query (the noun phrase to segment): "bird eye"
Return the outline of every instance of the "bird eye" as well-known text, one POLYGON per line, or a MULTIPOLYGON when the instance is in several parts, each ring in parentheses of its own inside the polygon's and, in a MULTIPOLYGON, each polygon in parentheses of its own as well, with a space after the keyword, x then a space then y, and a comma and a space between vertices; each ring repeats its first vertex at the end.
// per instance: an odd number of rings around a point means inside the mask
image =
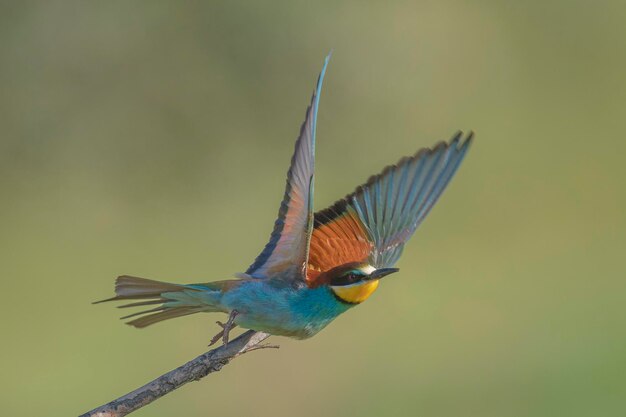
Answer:
POLYGON ((335 278, 332 283, 334 285, 349 285, 359 281, 360 277, 360 276, 355 273, 351 272, 349 272, 345 274, 335 278))

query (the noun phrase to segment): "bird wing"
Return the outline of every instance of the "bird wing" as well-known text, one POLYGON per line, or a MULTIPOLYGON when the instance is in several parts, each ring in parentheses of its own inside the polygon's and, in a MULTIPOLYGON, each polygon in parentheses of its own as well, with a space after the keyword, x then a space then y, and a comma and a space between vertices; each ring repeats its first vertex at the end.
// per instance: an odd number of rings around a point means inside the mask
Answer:
POLYGON ((462 161, 471 143, 473 134, 469 134, 462 142, 460 131, 449 143, 441 142, 431 149, 427 148, 418 151, 415 155, 401 159, 397 164, 386 167, 381 173, 372 177, 352 193, 325 210, 314 214, 314 228, 310 243, 307 278, 307 284, 313 287, 321 284, 318 279, 321 273, 343 264, 351 262, 367 262, 377 268, 392 267, 400 257, 403 247, 438 199, 462 161))
POLYGON ((286 189, 270 239, 263 250, 246 272, 246 275, 255 278, 265 278, 279 274, 287 276, 305 277, 309 243, 313 224, 314 155, 317 113, 323 80, 330 56, 325 59, 319 78, 298 137, 288 173, 286 189))

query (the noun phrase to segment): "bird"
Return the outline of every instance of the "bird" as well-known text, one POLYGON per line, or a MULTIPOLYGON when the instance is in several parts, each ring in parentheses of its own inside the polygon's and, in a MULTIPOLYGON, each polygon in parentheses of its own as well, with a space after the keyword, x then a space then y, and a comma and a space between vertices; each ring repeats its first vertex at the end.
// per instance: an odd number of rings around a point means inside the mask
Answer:
POLYGON ((268 243, 247 270, 231 279, 195 284, 178 284, 125 275, 117 277, 114 297, 99 301, 132 301, 118 307, 125 308, 151 306, 146 309, 123 317, 131 327, 143 328, 165 320, 202 312, 228 314, 227 322, 216 321, 222 330, 211 339, 211 344, 218 342, 228 343, 230 330, 237 327, 303 340, 314 336, 340 315, 367 300, 378 288, 382 279, 399 271, 395 265, 402 253, 405 245, 437 201, 462 162, 473 140, 473 131, 466 135, 459 131, 447 142, 443 141, 401 159, 370 178, 353 192, 323 210, 315 212, 313 207, 316 124, 322 86, 331 54, 325 59, 295 145, 283 198, 268 243))

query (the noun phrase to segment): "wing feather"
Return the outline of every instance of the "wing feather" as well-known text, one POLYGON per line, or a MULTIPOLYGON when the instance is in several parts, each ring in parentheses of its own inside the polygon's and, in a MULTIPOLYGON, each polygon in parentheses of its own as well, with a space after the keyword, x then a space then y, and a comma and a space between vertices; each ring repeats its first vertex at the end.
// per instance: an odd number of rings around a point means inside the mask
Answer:
POLYGON ((380 174, 373 176, 355 191, 330 207, 315 214, 314 228, 311 239, 308 269, 307 283, 312 286, 320 285, 316 280, 320 273, 346 263, 367 261, 376 268, 392 267, 400 257, 403 247, 432 208, 446 187, 461 163, 472 141, 472 132, 462 141, 460 131, 449 143, 441 142, 431 149, 427 148, 421 150, 411 157, 402 158, 397 164, 385 168, 380 174))
POLYGON ((264 278, 278 275, 305 278, 309 244, 313 223, 314 156, 317 114, 323 80, 330 56, 326 58, 315 89, 297 140, 295 145, 295 149, 287 176, 287 182, 284 197, 269 241, 261 253, 247 270, 246 275, 255 278, 264 278))

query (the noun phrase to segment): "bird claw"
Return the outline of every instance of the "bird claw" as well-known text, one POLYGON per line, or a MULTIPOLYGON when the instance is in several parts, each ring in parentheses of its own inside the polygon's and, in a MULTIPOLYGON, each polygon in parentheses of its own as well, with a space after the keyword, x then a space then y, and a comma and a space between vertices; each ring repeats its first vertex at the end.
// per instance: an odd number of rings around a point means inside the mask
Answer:
MULTIPOLYGON (((208 345, 209 347, 212 346, 223 337, 224 331, 222 330, 213 337, 208 345)), ((219 325, 219 322, 218 323, 219 325)))
POLYGON ((238 314, 237 310, 232 310, 225 324, 220 321, 215 322, 223 329, 213 337, 210 342, 208 346, 211 346, 218 342, 221 338, 223 341, 223 345, 227 345, 229 340, 229 334, 232 329, 237 326, 234 322, 235 319, 238 314))

